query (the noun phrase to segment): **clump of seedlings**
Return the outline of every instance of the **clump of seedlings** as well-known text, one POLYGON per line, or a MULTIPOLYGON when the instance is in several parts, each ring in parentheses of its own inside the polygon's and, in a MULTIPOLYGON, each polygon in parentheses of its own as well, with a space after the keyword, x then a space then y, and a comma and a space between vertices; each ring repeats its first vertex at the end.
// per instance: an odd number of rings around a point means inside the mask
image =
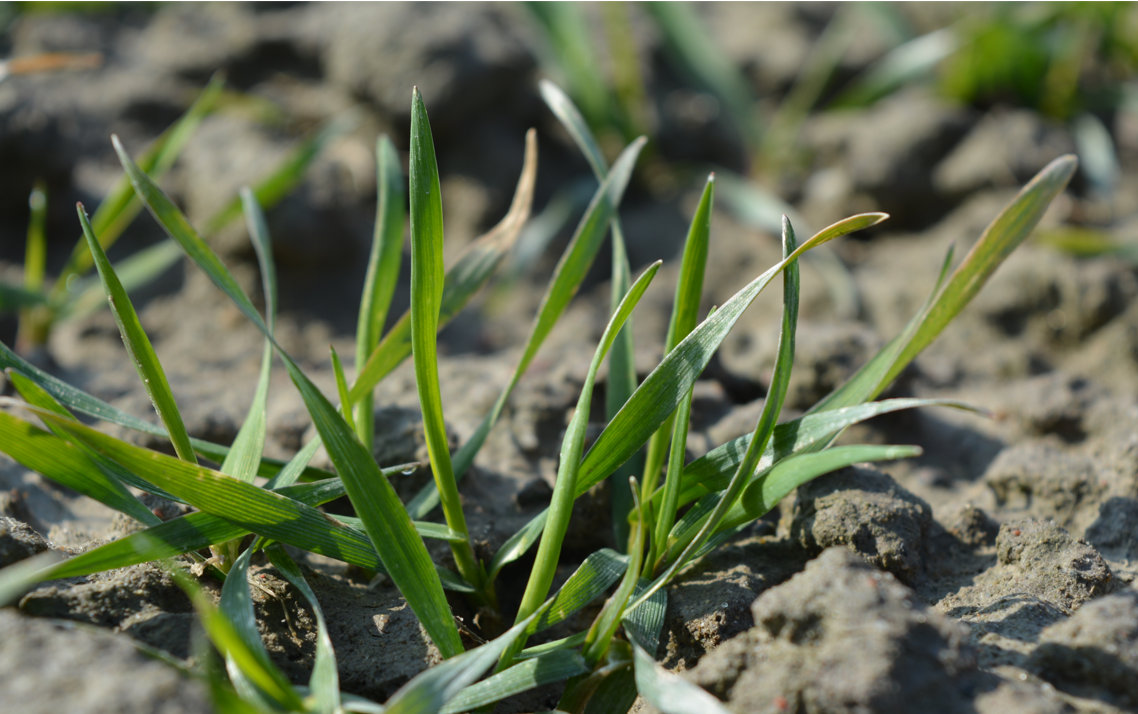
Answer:
POLYGON ((261 271, 265 310, 261 312, 178 208, 115 139, 115 148, 137 196, 170 237, 265 336, 260 377, 249 413, 232 445, 195 440, 186 431, 163 370, 94 228, 79 205, 80 226, 127 348, 161 421, 161 427, 125 413, 39 370, 0 344, 0 364, 22 399, 8 399, 0 417, 0 449, 21 464, 138 520, 143 530, 58 563, 34 558, 0 572, 0 597, 8 601, 36 582, 161 560, 191 596, 205 630, 227 667, 205 667, 217 705, 224 710, 454 712, 477 709, 541 685, 564 682, 559 710, 585 711, 594 695, 607 697, 610 710, 627 710, 637 693, 664 711, 721 711, 720 702, 655 663, 669 584, 700 558, 767 513, 798 485, 850 464, 912 457, 918 446, 834 444, 846 427, 881 414, 918 406, 964 406, 939 400, 875 399, 969 302, 1004 258, 1026 237, 1075 170, 1074 157, 1059 158, 1032 180, 992 223, 958 266, 949 254, 928 300, 911 321, 847 382, 797 419, 779 422, 794 360, 801 255, 818 246, 886 219, 880 212, 851 216, 802 241, 784 218, 781 259, 701 320, 698 314, 711 231, 714 177, 709 178, 689 228, 662 360, 638 385, 626 323, 656 275, 659 261, 631 279, 616 211, 645 141, 633 141, 609 168, 573 104, 551 84, 542 87, 547 102, 585 154, 600 184, 553 274, 512 377, 472 437, 452 454, 447 443, 438 369, 437 334, 496 272, 529 215, 536 172, 535 140, 531 131, 513 205, 502 222, 446 270, 443 261, 442 197, 427 112, 418 90, 413 93, 408 182, 404 182, 391 141, 378 142, 378 216, 358 321, 355 380, 350 380, 333 352, 337 395, 324 395, 274 338, 277 287, 270 241, 257 197, 247 189, 240 198, 261 271), (458 487, 538 351, 577 291, 607 236, 614 242, 614 300, 610 319, 596 348, 562 442, 556 480, 548 507, 484 559, 472 547, 458 487), (343 693, 319 600, 284 545, 388 575, 445 659, 414 678, 382 705, 343 693), (783 291, 780 343, 765 405, 753 430, 684 463, 693 385, 744 311, 778 277, 783 291), (413 362, 433 482, 405 504, 388 479, 404 467, 373 460, 373 389, 408 356, 413 362), (309 603, 319 629, 309 685, 292 684, 271 661, 257 631, 247 575, 252 559, 262 553, 309 603), (614 499, 620 550, 601 549, 585 558, 559 588, 553 588, 575 500, 608 478, 614 499), (270 367, 280 359, 303 399, 318 435, 285 464, 263 458, 270 367), (536 547, 535 560, 517 611, 501 611, 497 589, 502 568, 536 547), (411 263, 411 308, 382 335, 398 271, 409 207, 411 263), (446 591, 462 593, 485 616, 485 643, 466 649, 446 591), (105 434, 80 420, 81 415, 170 439, 175 455, 162 454, 105 434), (590 626, 562 639, 529 645, 530 639, 607 595, 590 626), (586 436, 595 380, 608 359, 608 422, 590 444, 586 436), (141 490, 190 506, 188 514, 163 523, 136 496, 141 490), (328 515, 320 506, 346 494, 356 516, 328 515), (448 543, 454 562, 433 561, 424 539, 448 543), (197 577, 224 578, 218 603, 204 594, 197 577), (308 465, 322 444, 335 468, 331 473, 308 465))

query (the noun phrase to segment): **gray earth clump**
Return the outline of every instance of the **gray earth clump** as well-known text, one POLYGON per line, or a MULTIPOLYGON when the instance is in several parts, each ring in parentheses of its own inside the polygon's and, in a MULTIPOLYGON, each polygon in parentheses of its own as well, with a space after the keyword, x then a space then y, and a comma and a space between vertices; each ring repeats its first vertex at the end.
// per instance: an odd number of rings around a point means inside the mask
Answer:
POLYGON ((1130 707, 1138 706, 1138 591, 1130 590, 1101 598, 1084 606, 1069 619, 1056 623, 1042 632, 1039 646, 1029 658, 1029 664, 1058 687, 1099 699, 1119 698, 1118 704, 1130 707))
MULTIPOLYGON (((351 581, 340 575, 332 575, 304 568, 304 576, 318 595, 336 656, 340 685, 345 691, 377 701, 384 701, 410 679, 428 667, 441 661, 441 656, 396 588, 389 584, 373 587, 351 581)), ((294 681, 305 682, 311 671, 317 635, 317 623, 302 595, 266 565, 253 568, 251 579, 255 586, 252 590, 264 641, 272 659, 294 681), (272 622, 286 622, 288 627, 272 627, 272 622)))
POLYGON ((996 543, 999 564, 995 570, 1003 569, 1004 581, 1009 587, 1034 593, 1069 612, 1094 597, 1112 591, 1118 584, 1105 560, 1089 543, 1074 538, 1067 531, 1050 521, 1028 519, 1005 523, 1001 528, 996 543))
POLYGON ((79 578, 51 582, 40 586, 23 597, 19 603, 20 610, 33 616, 64 619, 111 628, 130 635, 140 642, 182 658, 190 656, 194 617, 190 601, 169 575, 153 564, 147 563, 79 578))
POLYGON ((920 571, 924 546, 932 520, 929 505, 900 486, 887 474, 870 468, 852 467, 819 478, 799 488, 789 523, 789 536, 810 552, 817 553, 830 546, 846 545, 873 564, 892 573, 904 582, 910 582, 920 571))
POLYGON ((1063 450, 1048 442, 1029 441, 1005 448, 991 464, 983 478, 1002 510, 1043 519, 1053 519, 1065 527, 1077 525, 1080 517, 1088 513, 1087 505, 1093 505, 1103 498, 1107 487, 1100 479, 1095 462, 1084 456, 1063 450))
POLYGON ((806 566, 805 571, 759 597, 752 606, 755 627, 710 654, 687 676, 724 700, 733 712, 791 711, 812 713, 924 711, 955 712, 970 711, 972 680, 979 675, 966 628, 926 608, 909 588, 844 548, 831 548, 806 566))
POLYGON ((680 669, 690 669, 708 652, 744 632, 753 625, 751 606, 757 596, 784 581, 802 568, 806 559, 802 552, 783 541, 776 541, 760 536, 750 536, 740 541, 736 541, 705 557, 695 571, 687 573, 668 590, 667 611, 662 638, 664 646, 657 654, 666 667, 680 669))

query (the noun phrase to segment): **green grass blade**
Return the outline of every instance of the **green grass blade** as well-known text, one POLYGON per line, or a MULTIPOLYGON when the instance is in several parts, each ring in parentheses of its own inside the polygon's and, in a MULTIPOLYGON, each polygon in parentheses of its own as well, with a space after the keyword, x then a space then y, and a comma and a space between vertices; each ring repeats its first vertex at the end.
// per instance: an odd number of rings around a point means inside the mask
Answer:
MULTIPOLYGON (((586 159, 598 181, 603 183, 608 171, 608 167, 597 142, 578 109, 561 89, 547 80, 540 80, 539 89, 544 101, 568 132, 586 159)), ((605 397, 606 419, 611 419, 636 389, 637 383, 634 359, 633 333, 630 321, 619 333, 611 351, 605 397)), ((642 459, 637 455, 610 476, 610 500, 615 544, 627 544, 629 532, 627 518, 632 505, 631 495, 624 487, 628 477, 643 472, 642 459)), ((610 312, 615 312, 631 283, 631 273, 624 239, 619 217, 614 215, 611 221, 612 233, 612 288, 610 300, 610 312)))
MULTIPOLYGON (((706 185, 690 225, 681 262, 681 270, 673 301, 673 308, 665 340, 664 354, 671 352, 681 340, 687 336, 697 324, 710 238, 710 225, 715 183, 713 174, 708 177, 706 185)), ((667 456, 675 420, 675 412, 664 420, 649 440, 641 485, 641 499, 646 502, 656 487, 661 469, 667 456)), ((667 533, 666 527, 662 532, 667 533)))
POLYGON ((137 194, 159 224, 182 249, 234 303, 238 309, 267 335, 271 334, 261 317, 243 290, 215 254, 201 238, 178 208, 128 155, 117 136, 112 136, 112 144, 137 194))
MULTIPOLYGON (((234 635, 240 639, 243 651, 258 662, 258 669, 263 670, 270 661, 257 626, 248 580, 248 570, 255 545, 243 551, 235 560, 224 581, 218 605, 218 611, 228 622, 234 635)), ((244 663, 232 650, 225 653, 226 666, 235 689, 245 701, 256 702, 267 708, 271 706, 271 694, 262 691, 255 682, 259 672, 243 670, 244 663)))
POLYGON ((337 387, 337 391, 341 404, 341 413, 349 429, 356 433, 362 444, 364 440, 360 437, 354 418, 353 410, 350 408, 348 398, 348 386, 347 381, 341 361, 334 347, 330 347, 331 363, 337 387))
POLYGON ((274 544, 266 549, 267 554, 281 576, 299 590, 308 603, 316 620, 317 627, 314 662, 309 684, 316 712, 320 714, 332 714, 338 711, 341 704, 338 673, 335 655, 324 616, 314 592, 293 560, 279 544, 274 544))
MULTIPOLYGON (((373 237, 357 321, 355 362, 357 371, 362 370, 368 358, 378 345, 396 287, 402 254, 406 211, 406 191, 396 150, 389 137, 383 136, 377 143, 377 212, 373 237)), ((371 451, 374 439, 373 398, 369 390, 355 406, 356 429, 362 443, 371 451)))
POLYGON ((629 546, 629 564, 616 590, 602 608, 587 632, 584 648, 585 660, 594 668, 608 652, 625 613, 629 599, 636 591, 639 580, 638 575, 643 567, 648 525, 638 497, 636 483, 630 479, 629 486, 634 501, 629 546))
POLYGON ((538 645, 528 647, 519 654, 519 659, 525 659, 542 656, 550 652, 574 648, 581 646, 585 641, 587 632, 579 632, 579 633, 538 645))
POLYGON ((544 101, 570 135, 574 142, 581 151, 597 179, 601 181, 608 172, 608 166, 597 142, 580 111, 565 92, 552 82, 544 79, 539 81, 539 91, 544 101))
POLYGON ((26 239, 24 270, 24 287, 30 291, 37 292, 42 290, 45 276, 47 253, 47 244, 45 230, 47 207, 47 196, 45 183, 41 180, 36 182, 29 196, 30 217, 26 239))
POLYGON ((246 417, 234 441, 221 466, 221 472, 251 483, 258 474, 267 433, 267 399, 270 382, 272 353, 271 346, 267 345, 263 355, 260 374, 254 398, 246 417))
POLYGON ((583 452, 594 384, 597 372, 625 321, 636 306, 662 264, 658 261, 647 269, 631 287, 607 325, 590 364, 575 410, 565 433, 560 454, 560 463, 548 512, 549 516, 539 544, 534 564, 518 610, 518 620, 528 617, 545 600, 557 569, 563 540, 568 528, 574 502, 578 494, 576 486, 577 473, 583 452))
MULTIPOLYGON (((266 338, 258 381, 252 403, 233 443, 221 466, 221 472, 251 483, 258 472, 267 434, 267 401, 271 378, 272 342, 266 338)), ((265 296, 267 322, 270 331, 275 321, 277 297, 275 272, 271 260, 271 248, 269 244, 262 214, 253 207, 246 213, 249 224, 249 230, 261 267, 265 296)), ((241 197, 247 207, 254 200, 249 189, 242 189, 241 197)))
POLYGON ((709 250, 711 215, 714 200, 715 174, 710 174, 690 226, 681 261, 681 271, 674 298, 672 314, 665 343, 665 350, 670 351, 694 329, 699 320, 698 316, 702 297, 707 258, 709 250))
POLYGON ((914 446, 851 445, 833 447, 817 453, 800 454, 777 463, 763 476, 752 481, 745 491, 736 511, 724 521, 724 530, 763 516, 795 488, 817 477, 853 464, 895 460, 920 456, 921 448, 914 446))
POLYGON ((546 685, 562 681, 589 671, 584 659, 577 651, 557 650, 537 657, 522 660, 508 669, 466 688, 441 710, 441 714, 456 714, 476 710, 507 698, 546 685))
MULTIPOLYGON (((217 516, 196 511, 124 537, 75 556, 59 564, 44 575, 45 579, 70 577, 90 574, 184 554, 247 536, 250 531, 217 516)), ((280 495, 310 506, 317 506, 343 496, 343 486, 338 480, 332 479, 323 482, 280 488, 280 495)), ((381 567, 378 558, 373 552, 354 564, 362 568, 375 569, 381 567)))
POLYGON ((10 565, 0 570, 0 607, 4 607, 10 604, 43 579, 42 573, 50 569, 60 556, 56 551, 48 550, 10 565))
POLYGON ((628 557, 609 549, 602 549, 589 555, 559 589, 550 602, 549 606, 543 609, 527 629, 526 636, 531 635, 565 621, 571 615, 602 594, 614 583, 621 578, 627 567, 628 557))
POLYGON ((251 648, 231 621, 215 606, 197 583, 187 575, 176 569, 170 569, 170 573, 176 582, 188 595, 212 643, 228 659, 232 659, 238 669, 279 707, 294 711, 304 710, 304 704, 283 673, 270 661, 262 648, 251 648))
MULTIPOLYGON (((659 590, 634 608, 625 612, 622 618, 622 624, 630 642, 634 643, 645 649, 650 654, 654 654, 658 649, 667 611, 667 591, 659 590)), ((638 584, 638 590, 643 591, 649 584, 642 578, 638 584)))
POLYGON ((80 576, 106 571, 184 554, 248 535, 248 530, 211 514, 200 512, 195 512, 130 535, 81 554, 60 563, 44 574, 43 580, 80 576))
MULTIPOLYGON (((271 489, 277 489, 295 484, 305 472, 309 463, 322 445, 321 439, 317 438, 312 440, 298 451, 283 468, 266 483, 265 487, 271 489)), ((402 471, 404 467, 400 466, 394 473, 402 471)))
POLYGON ((288 357, 281 352, 294 383, 300 391, 319 434, 346 488, 348 495, 388 573, 443 654, 448 657, 462 651, 461 642, 437 573, 421 537, 416 533, 411 519, 394 490, 373 459, 334 407, 288 357))
MULTIPOLYGON (((320 436, 357 512, 364 521, 369 536, 392 579, 441 651, 448 656, 461 651, 461 643, 437 573, 423 543, 398 497, 371 457, 335 409, 280 346, 274 343, 306 405, 320 436)), ((180 211, 134 164, 116 139, 116 149, 141 198, 158 221, 207 275, 262 332, 271 341, 272 335, 249 299, 219 259, 200 238, 180 211)), ((288 539, 264 533, 287 543, 288 539)), ((319 547, 328 547, 332 544, 321 543, 319 547)))
POLYGON ((637 158, 645 143, 643 137, 631 143, 619 157, 594 197, 573 238, 555 269, 553 279, 546 291, 518 370, 524 371, 575 294, 593 262, 629 181, 637 158))
MULTIPOLYGON (((27 403, 37 407, 49 410, 68 418, 74 418, 72 414, 48 393, 33 381, 17 371, 8 369, 7 373, 14 386, 27 403)), ((86 455, 110 479, 166 499, 177 502, 182 502, 172 495, 150 484, 112 462, 87 449, 86 455)), ((150 517, 132 505, 132 510, 129 514, 144 523, 151 523, 150 517)), ((58 430, 53 429, 49 428, 59 437, 58 430)))
POLYGON ((1033 230, 1054 198, 1064 190, 1076 170, 1077 160, 1073 155, 1067 155, 1053 161, 1026 185, 1012 202, 990 225, 950 278, 912 340, 905 348, 879 388, 884 389, 916 355, 934 340, 976 294, 994 271, 1033 230))
MULTIPOLYGON (((608 226, 630 178, 635 161, 644 143, 639 140, 629 145, 618 159, 608 177, 598 190, 555 269, 553 277, 543 298, 521 358, 508 385, 470 439, 460 449, 454 457, 456 473, 463 473, 473 462, 474 458, 506 404, 510 395, 540 349, 544 341, 574 296, 593 262, 607 231, 608 226)), ((409 507, 414 515, 422 518, 437 502, 437 494, 426 492, 417 496, 409 507)))
POLYGON ((252 532, 317 553, 349 562, 375 562, 371 545, 361 534, 313 508, 275 492, 266 490, 204 467, 126 443, 50 412, 35 409, 37 416, 56 425, 75 439, 203 511, 223 518, 252 532))
POLYGON ((882 349, 882 353, 896 354, 885 365, 876 357, 811 410, 816 411, 851 405, 871 399, 882 392, 916 356, 935 339, 975 295, 1005 258, 1030 234, 1054 198, 1064 190, 1077 166, 1077 159, 1070 154, 1055 160, 1037 174, 993 221, 933 299, 916 324, 905 330, 903 340, 891 342, 882 349), (882 376, 878 379, 866 379, 866 373, 880 370, 882 376))
POLYGON ((493 665, 504 651, 515 643, 529 624, 529 620, 525 620, 509 629, 506 633, 485 644, 456 656, 419 674, 404 686, 387 702, 385 714, 437 714, 464 689, 473 683, 493 665))
POLYGON ((657 664, 650 653, 634 643, 633 648, 636 689, 645 700, 664 714, 728 714, 729 711, 720 700, 695 684, 657 664))
POLYGON ((144 505, 117 479, 100 468, 83 450, 6 412, 0 412, 0 450, 25 467, 148 525, 158 523, 159 519, 144 505))
MULTIPOLYGON (((0 368, 16 370, 26 375, 39 386, 60 402, 69 408, 95 418, 123 426, 150 435, 168 438, 168 433, 161 426, 153 424, 125 412, 81 390, 58 379, 29 363, 0 342, 0 368)), ((192 439, 193 445, 203 453, 219 460, 224 457, 228 448, 202 440, 192 439)))
POLYGON ((693 391, 689 390, 674 415, 674 424, 662 498, 658 511, 655 511, 652 540, 652 556, 649 560, 649 565, 654 568, 659 566, 659 559, 666 552, 667 538, 675 521, 678 508, 689 425, 693 391))
MULTIPOLYGON (((446 325, 490 279, 514 246, 530 213, 536 184, 537 152, 536 132, 527 132, 525 157, 511 206, 501 221, 487 233, 472 242, 447 273, 440 305, 439 324, 446 325)), ((359 374, 350 394, 354 403, 369 394, 381 380, 411 354, 411 337, 410 314, 405 312, 371 353, 359 374)))
MULTIPOLYGON (((24 274, 21 293, 40 296, 47 300, 43 294, 47 255, 47 240, 45 230, 47 207, 47 197, 45 184, 40 179, 34 186, 29 196, 29 209, 30 215, 25 244, 24 274)), ((34 322, 35 315, 30 311, 37 303, 26 304, 20 312, 17 345, 43 343, 42 335, 27 334, 35 331, 34 322)))
MULTIPOLYGON (((618 334, 613 344, 609 361, 609 370, 605 390, 605 409, 606 421, 615 415, 636 389, 637 379, 634 358, 635 352, 631 317, 618 334)), ((640 473, 643 469, 638 453, 610 476, 610 502, 615 544, 627 544, 629 532, 627 516, 632 507, 631 494, 620 486, 627 482, 628 477, 640 473)), ((622 232, 614 216, 612 239, 612 282, 610 298, 610 312, 616 312, 620 302, 628 292, 631 281, 630 267, 622 232)))
POLYGON ((175 451, 183 460, 196 464, 196 456, 165 374, 127 293, 115 274, 92 229, 82 205, 77 208, 84 235, 110 302, 116 323, 141 379, 161 420, 166 427, 175 451))
MULTIPOLYGON (((437 360, 437 338, 440 308, 445 279, 443 256, 443 227, 441 192, 433 141, 426 111, 421 95, 416 88, 413 92, 409 176, 411 251, 411 319, 412 355, 428 453, 445 520, 451 529, 469 536, 449 450, 443 412, 437 360)), ((482 589, 484 576, 468 541, 464 543, 452 543, 452 550, 459 573, 476 588, 482 589)))
POLYGON ((262 207, 255 194, 249 187, 243 187, 239 193, 242 210, 246 220, 247 230, 256 255, 262 278, 262 289, 266 308, 265 322, 271 334, 275 324, 279 295, 278 283, 270 236, 262 207))
MULTIPOLYGON (((951 400, 899 398, 812 413, 775 427, 770 444, 757 465, 757 471, 763 471, 776 462, 795 454, 824 447, 836 435, 850 426, 883 414, 926 406, 942 406, 977 411, 973 407, 951 400)), ((747 434, 717 447, 686 466, 683 475, 684 488, 680 500, 681 506, 703 496, 725 489, 731 474, 735 472, 753 435, 747 434)))

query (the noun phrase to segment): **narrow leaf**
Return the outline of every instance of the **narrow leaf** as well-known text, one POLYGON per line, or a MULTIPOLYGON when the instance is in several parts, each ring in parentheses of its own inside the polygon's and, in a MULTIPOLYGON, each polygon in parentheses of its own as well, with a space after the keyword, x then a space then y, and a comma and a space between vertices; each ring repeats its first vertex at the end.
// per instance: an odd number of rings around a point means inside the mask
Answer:
POLYGON ((768 270, 738 292, 679 343, 644 381, 630 400, 606 427, 590 449, 581 467, 581 480, 578 487, 582 492, 596 483, 631 455, 675 408, 710 360, 712 355, 746 308, 774 277, 806 251, 842 235, 874 225, 885 218, 885 214, 873 213, 849 217, 823 230, 801 245, 785 259, 768 270))
POLYGON ((543 655, 522 660, 508 669, 466 688, 441 710, 441 714, 458 714, 462 712, 472 711, 538 687, 559 682, 584 673, 589 669, 583 657, 575 651, 558 650, 543 655))
POLYGON ((25 467, 148 525, 156 524, 160 520, 116 478, 99 467, 84 450, 5 412, 0 412, 0 450, 25 467))
POLYGON ((251 648, 234 625, 211 601, 198 584, 187 575, 175 569, 170 569, 170 573, 176 582, 188 595, 211 641, 227 658, 231 658, 244 675, 279 706, 291 710, 303 710, 303 703, 284 675, 264 654, 264 649, 251 648))
POLYGON ((36 409, 35 413, 42 419, 49 421, 82 443, 151 481, 199 509, 226 519, 255 533, 348 562, 374 562, 374 554, 366 538, 316 509, 274 492, 263 489, 204 467, 126 443, 53 413, 36 409))
MULTIPOLYGON (((406 196, 401 169, 394 146, 386 135, 377 142, 377 212, 372 242, 357 321, 356 340, 356 370, 361 371, 369 357, 378 345, 396 287, 402 254, 406 208, 406 196)), ((371 450, 374 438, 373 398, 368 389, 355 406, 357 431, 364 446, 371 450)))
POLYGON ((1032 231, 1054 198, 1065 189, 1076 168, 1078 160, 1070 154, 1054 160, 1042 170, 1022 189, 1014 200, 996 217, 938 293, 912 330, 907 330, 903 342, 891 342, 882 348, 882 353, 895 351, 882 379, 870 383, 861 378, 862 371, 881 366, 872 361, 812 409, 817 411, 854 404, 871 399, 885 389, 896 377, 926 346, 930 344, 976 294, 999 265, 1032 231))
MULTIPOLYGON (((227 620, 234 634, 241 640, 241 651, 257 661, 259 670, 268 670, 272 666, 257 626, 248 580, 248 570, 255 547, 248 547, 236 558, 223 583, 218 608, 219 614, 227 620)), ((259 675, 257 671, 245 671, 246 664, 235 651, 225 652, 226 666, 235 689, 248 701, 256 701, 268 706, 272 694, 260 690, 255 681, 259 675)))
POLYGON ((196 464, 196 457, 164 371, 131 303, 93 232, 81 203, 77 208, 81 224, 99 274, 102 280, 117 324, 124 343, 134 362, 137 371, 161 420, 166 427, 175 451, 183 460, 196 464))
MULTIPOLYGON (((465 535, 468 531, 450 455, 443 412, 437 360, 437 340, 439 313, 445 278, 443 258, 443 227, 441 192, 433 141, 426 110, 417 87, 413 92, 409 179, 411 250, 411 329, 414 370, 430 463, 446 521, 450 528, 465 535)), ((460 574, 476 587, 482 586, 482 575, 469 542, 452 544, 452 551, 460 574)))
POLYGON ((524 620, 490 642, 456 656, 419 674, 399 690, 386 704, 386 714, 435 714, 441 710, 464 689, 475 682, 480 677, 498 660, 499 656, 521 636, 529 624, 529 620, 524 620))
POLYGON ((609 549, 602 549, 589 555, 559 589, 547 608, 543 608, 537 618, 532 621, 525 634, 532 635, 566 620, 569 616, 600 595, 621 577, 628 565, 628 557, 617 553, 609 549))
MULTIPOLYGON (((680 277, 677 283, 664 349, 665 355, 693 330, 697 323, 710 237, 710 224, 714 193, 714 173, 708 177, 706 185, 690 225, 681 262, 680 277)), ((647 501, 658 482, 660 470, 668 454, 675 424, 675 411, 664 420, 649 440, 641 485, 641 499, 647 501)), ((664 514, 663 519, 658 519, 659 533, 666 534, 670 524, 663 523, 671 517, 664 514)), ((672 493, 678 492, 678 483, 673 479, 672 493)), ((690 402, 690 389, 686 400, 690 402)), ((685 426, 683 438, 687 438, 685 426)))
POLYGON ((721 701, 695 684, 657 664, 645 648, 633 644, 636 689, 645 700, 665 714, 730 714, 721 701))
POLYGON ((562 543, 568 528, 574 502, 578 494, 576 486, 577 474, 584 445, 594 383, 597 372, 622 326, 643 295, 660 266, 659 260, 648 268, 632 286, 607 325, 588 369, 573 416, 566 430, 561 448, 559 468, 549 509, 549 517, 539 545, 534 565, 518 610, 518 620, 528 617, 547 596, 559 562, 562 543))
MULTIPOLYGON (((530 213, 536 181, 537 144, 536 133, 531 130, 526 137, 526 150, 522 169, 511 205, 507 213, 495 227, 471 243, 447 274, 441 300, 439 323, 444 325, 452 319, 490 278, 513 247, 530 213)), ((411 336, 410 315, 408 311, 397 321, 369 356, 351 390, 353 403, 372 391, 382 378, 388 374, 411 354, 411 336)))
MULTIPOLYGON (((774 463, 792 455, 824 446, 836 435, 850 426, 883 414, 926 406, 943 406, 976 411, 972 406, 950 400, 898 398, 809 414, 775 427, 770 444, 757 465, 758 472, 767 469, 774 463)), ((697 497, 725 489, 730 475, 735 472, 751 440, 751 434, 747 434, 718 447, 687 465, 683 471, 684 491, 680 501, 681 505, 689 503, 697 497)))
MULTIPOLYGON (((764 515, 794 489, 818 476, 858 463, 889 461, 920 456, 920 447, 911 446, 851 445, 832 447, 818 453, 802 454, 784 460, 776 464, 763 476, 756 479, 748 486, 741 500, 741 517, 751 521, 764 515)), ((734 525, 729 517, 728 526, 734 525)))

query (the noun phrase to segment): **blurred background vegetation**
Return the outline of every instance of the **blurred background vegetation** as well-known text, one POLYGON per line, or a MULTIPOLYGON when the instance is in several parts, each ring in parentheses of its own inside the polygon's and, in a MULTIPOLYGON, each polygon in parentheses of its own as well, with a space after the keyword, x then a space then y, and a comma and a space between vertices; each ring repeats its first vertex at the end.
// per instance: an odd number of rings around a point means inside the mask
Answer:
MULTIPOLYGON (((1109 197, 1117 193, 1125 160, 1116 141, 1121 132, 1138 133, 1138 3, 851 3, 794 5, 792 10, 806 31, 806 45, 781 57, 796 64, 773 80, 755 57, 778 63, 781 48, 790 46, 785 27, 736 27, 728 39, 700 5, 687 3, 529 3, 508 7, 505 12, 534 55, 537 72, 562 86, 581 110, 611 160, 636 135, 652 137, 638 180, 657 193, 692 183, 702 172, 717 171, 723 205, 745 224, 777 234, 782 213, 796 217, 794 205, 803 185, 820 168, 802 134, 812 118, 855 116, 902 92, 921 91, 977 113, 1009 108, 1027 109, 1069 133, 1080 155, 1081 190, 1109 197), (742 41, 764 49, 742 63, 726 45, 742 41), (686 120, 699 134, 677 130, 686 120)), ((0 274, 0 317, 23 311, 23 339, 42 344, 55 318, 75 311, 76 300, 50 279, 43 217, 50 194, 39 184, 31 196, 23 275, 0 274)), ((0 57, 12 54, 8 28, 28 15, 50 13, 142 17, 164 10, 162 4, 0 3, 0 57)), ((0 83, 17 75, 80 71, 98 65, 98 55, 53 53, 36 56, 11 56, 0 62, 0 83)), ((285 111, 272 111, 273 101, 233 87, 211 90, 209 111, 253 113, 266 126, 280 127, 285 111)), ((1091 226, 1050 236, 1053 243, 1074 254, 1136 253, 1129 241, 1116 240, 1091 226)), ((538 245, 562 228, 588 189, 560 186, 535 224, 538 245)), ((285 197, 325 142, 313 132, 278 176, 274 201, 285 197)), ((176 251, 161 252, 142 264, 132 284, 141 285, 168 267, 176 251)), ((138 209, 124 206, 116 232, 123 231, 138 209)), ((67 280, 79 280, 90 266, 64 272, 67 280)), ((214 230, 233 218, 232 211, 212 222, 214 230)), ((180 148, 163 155, 163 166, 170 166, 180 148)), ((839 283, 841 268, 831 265, 839 283)))

